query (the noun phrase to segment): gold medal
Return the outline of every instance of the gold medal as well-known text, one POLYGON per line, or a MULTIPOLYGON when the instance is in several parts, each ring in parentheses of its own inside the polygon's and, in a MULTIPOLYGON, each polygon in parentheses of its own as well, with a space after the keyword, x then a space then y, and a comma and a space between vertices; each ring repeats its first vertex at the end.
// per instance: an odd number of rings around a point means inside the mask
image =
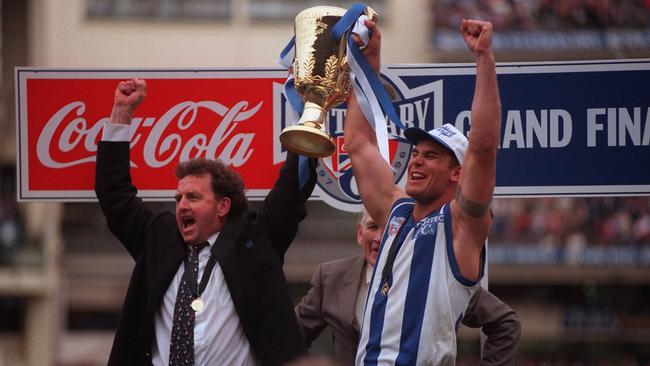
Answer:
POLYGON ((386 280, 381 288, 380 292, 382 296, 387 296, 387 294, 390 288, 387 281, 386 280))
POLYGON ((195 298, 197 299, 192 300, 191 304, 191 308, 196 312, 200 311, 203 309, 204 305, 203 301, 199 298, 195 298))

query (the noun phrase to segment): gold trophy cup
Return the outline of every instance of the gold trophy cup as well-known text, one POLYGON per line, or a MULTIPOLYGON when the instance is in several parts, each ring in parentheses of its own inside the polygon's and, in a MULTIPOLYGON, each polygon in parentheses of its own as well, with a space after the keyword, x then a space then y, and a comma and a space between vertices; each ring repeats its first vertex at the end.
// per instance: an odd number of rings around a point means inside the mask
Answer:
MULTIPOLYGON (((335 150, 335 144, 326 131, 326 123, 330 109, 345 101, 350 91, 350 77, 346 54, 346 46, 347 34, 337 41, 330 35, 332 28, 345 13, 345 9, 328 6, 318 6, 303 10, 295 17, 295 57, 293 65, 296 92, 300 95, 304 103, 304 110, 297 124, 284 129, 280 136, 281 143, 288 149, 299 154, 316 158, 330 156, 335 150)), ((376 13, 367 6, 366 13, 370 19, 376 19, 376 13)))

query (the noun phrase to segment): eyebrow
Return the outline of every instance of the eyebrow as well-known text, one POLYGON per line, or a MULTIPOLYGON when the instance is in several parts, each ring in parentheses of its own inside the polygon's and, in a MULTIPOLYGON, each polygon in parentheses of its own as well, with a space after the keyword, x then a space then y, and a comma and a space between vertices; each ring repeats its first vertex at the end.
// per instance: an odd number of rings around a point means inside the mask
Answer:
POLYGON ((184 195, 190 197, 202 197, 202 194, 199 192, 195 190, 192 190, 184 193, 180 192, 177 192, 174 196, 175 199, 177 199, 183 196, 184 195))
POLYGON ((419 149, 414 148, 412 151, 412 154, 417 152, 419 154, 440 154, 440 151, 435 148, 419 149))

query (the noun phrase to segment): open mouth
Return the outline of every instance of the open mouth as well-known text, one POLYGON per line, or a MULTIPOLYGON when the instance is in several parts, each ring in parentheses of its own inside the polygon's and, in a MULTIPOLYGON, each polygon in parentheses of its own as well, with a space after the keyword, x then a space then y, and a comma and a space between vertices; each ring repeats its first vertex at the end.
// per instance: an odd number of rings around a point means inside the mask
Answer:
POLYGON ((192 218, 186 217, 188 218, 182 218, 181 220, 183 228, 183 229, 187 229, 194 225, 196 223, 194 219, 192 218))
POLYGON ((425 179, 426 176, 424 174, 416 172, 412 172, 410 175, 410 180, 415 181, 417 181, 425 179))

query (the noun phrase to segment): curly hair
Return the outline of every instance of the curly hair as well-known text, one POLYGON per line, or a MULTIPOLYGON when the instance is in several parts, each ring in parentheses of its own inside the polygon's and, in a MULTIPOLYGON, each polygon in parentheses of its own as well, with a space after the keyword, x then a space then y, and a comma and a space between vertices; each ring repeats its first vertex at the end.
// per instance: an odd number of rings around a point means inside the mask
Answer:
POLYGON ((235 171, 231 169, 220 161, 200 158, 196 158, 179 163, 175 169, 175 176, 179 180, 189 175, 193 175, 198 176, 208 174, 211 176, 211 188, 216 197, 228 197, 231 201, 230 216, 234 216, 241 212, 249 206, 245 193, 244 183, 240 175, 235 171))

